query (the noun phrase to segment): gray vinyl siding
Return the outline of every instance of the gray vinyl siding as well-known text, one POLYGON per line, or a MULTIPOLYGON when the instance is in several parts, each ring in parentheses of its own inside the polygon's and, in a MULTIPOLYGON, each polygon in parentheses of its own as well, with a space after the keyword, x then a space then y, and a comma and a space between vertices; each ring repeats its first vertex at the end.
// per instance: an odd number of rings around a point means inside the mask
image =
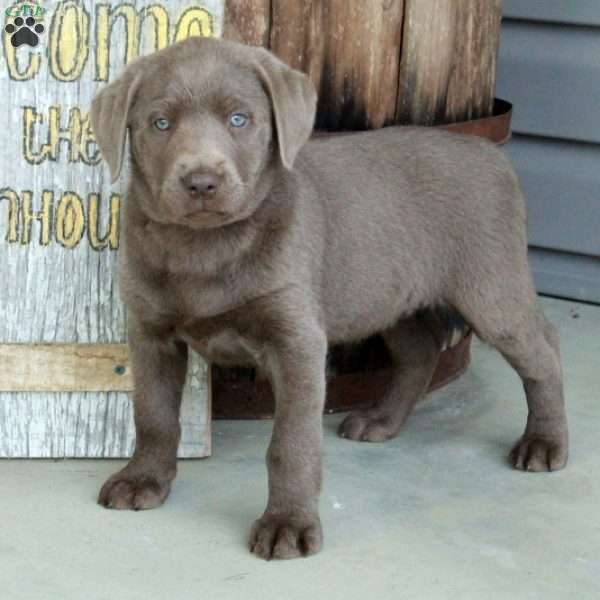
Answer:
POLYGON ((600 9, 598 0, 503 0, 503 14, 505 18, 529 20, 545 22, 553 22, 561 24, 592 25, 600 25, 600 9))
POLYGON ((496 95, 514 104, 513 137, 507 148, 518 172, 527 198, 531 265, 539 292, 600 303, 600 0, 572 0, 568 2, 552 0, 505 0, 496 95))

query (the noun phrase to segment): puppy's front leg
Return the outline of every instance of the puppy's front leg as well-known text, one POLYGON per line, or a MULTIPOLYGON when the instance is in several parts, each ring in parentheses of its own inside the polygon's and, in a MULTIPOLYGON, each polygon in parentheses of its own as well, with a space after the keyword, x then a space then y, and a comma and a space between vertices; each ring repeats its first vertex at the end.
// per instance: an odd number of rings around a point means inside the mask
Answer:
POLYGON ((325 396, 325 363, 327 347, 325 336, 322 331, 289 338, 267 352, 268 371, 276 398, 276 406, 272 438, 267 454, 269 489, 268 504, 263 516, 254 523, 250 537, 250 550, 264 559, 304 556, 318 552, 322 544, 322 533, 318 510, 318 505, 321 483, 322 416, 325 396))
POLYGON ((135 453, 126 467, 109 478, 101 489, 98 500, 101 505, 112 508, 137 510, 154 508, 161 505, 167 496, 176 473, 177 452, 180 436, 179 412, 187 368, 187 346, 164 332, 151 331, 136 321, 134 315, 129 314, 129 348, 135 388, 133 396, 136 433, 135 453))

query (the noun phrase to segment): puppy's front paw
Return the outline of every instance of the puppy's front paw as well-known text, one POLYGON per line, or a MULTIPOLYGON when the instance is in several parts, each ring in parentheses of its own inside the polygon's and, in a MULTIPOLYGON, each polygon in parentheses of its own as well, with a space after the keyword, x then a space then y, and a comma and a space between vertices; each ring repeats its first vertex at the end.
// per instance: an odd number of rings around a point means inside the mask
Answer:
POLYGON ((568 456, 568 442, 559 437, 551 438, 529 435, 525 434, 517 443, 513 448, 508 458, 515 469, 534 472, 553 471, 561 469, 566 465, 568 456))
POLYGON ((322 530, 319 517, 308 519, 297 519, 280 515, 265 515, 254 522, 251 532, 249 541, 250 551, 262 558, 268 560, 273 558, 284 559, 311 555, 316 553, 322 548, 322 530))
POLYGON ((111 476, 102 487, 98 499, 98 503, 106 508, 139 510, 156 508, 164 502, 170 490, 170 483, 164 480, 160 480, 153 475, 135 474, 128 474, 126 469, 111 476))

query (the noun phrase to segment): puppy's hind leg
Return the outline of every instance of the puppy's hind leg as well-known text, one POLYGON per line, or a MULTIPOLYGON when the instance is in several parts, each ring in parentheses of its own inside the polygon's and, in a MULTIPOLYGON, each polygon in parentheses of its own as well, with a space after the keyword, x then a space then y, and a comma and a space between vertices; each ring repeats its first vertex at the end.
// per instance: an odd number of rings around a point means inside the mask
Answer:
POLYGON ((551 471, 563 468, 566 464, 568 456, 568 429, 564 403, 562 372, 557 332, 536 307, 536 297, 532 286, 527 285, 522 298, 506 297, 496 285, 490 290, 479 289, 475 302, 466 302, 461 311, 482 339, 497 348, 522 379, 528 405, 528 417, 525 432, 510 452, 510 461, 516 469, 531 471, 551 471))
POLYGON ((394 371, 390 387, 381 399, 372 408, 351 412, 339 426, 338 433, 341 437, 359 441, 381 442, 396 436, 411 412, 415 404, 425 393, 434 373, 440 353, 440 345, 433 333, 430 323, 426 323, 423 317, 417 316, 401 321, 381 334, 394 360, 394 371))
POLYGON ((515 468, 532 471, 557 470, 565 467, 568 457, 568 427, 565 409, 562 371, 558 335, 553 325, 548 322, 541 312, 536 311, 534 320, 537 325, 537 340, 536 344, 539 349, 539 355, 534 352, 533 359, 522 364, 519 354, 505 355, 509 361, 517 370, 523 379, 529 411, 525 433, 511 451, 510 460, 515 468), (522 373, 531 375, 527 379, 522 373), (540 373, 536 379, 535 373, 540 373))

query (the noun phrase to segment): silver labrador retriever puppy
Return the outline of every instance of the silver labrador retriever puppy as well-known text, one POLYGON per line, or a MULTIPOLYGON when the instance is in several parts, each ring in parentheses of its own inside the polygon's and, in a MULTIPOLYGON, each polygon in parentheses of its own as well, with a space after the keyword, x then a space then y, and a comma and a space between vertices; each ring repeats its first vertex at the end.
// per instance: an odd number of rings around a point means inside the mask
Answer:
POLYGON ((179 411, 189 346, 216 364, 257 364, 269 375, 276 398, 276 416, 267 456, 269 488, 267 508, 251 529, 250 549, 262 558, 283 558, 316 553, 323 544, 318 504, 321 481, 322 414, 325 394, 325 362, 328 343, 357 340, 381 331, 397 366, 390 392, 370 409, 350 414, 339 427, 341 436, 354 440, 381 441, 396 435, 433 374, 444 333, 427 314, 438 307, 459 311, 481 339, 497 348, 522 377, 529 411, 525 432, 510 454, 515 468, 542 472, 562 468, 567 461, 568 439, 557 333, 536 307, 536 296, 528 268, 524 200, 512 168, 502 152, 485 140, 426 128, 396 127, 344 137, 310 141, 317 95, 307 76, 286 66, 266 50, 215 39, 192 38, 134 62, 94 99, 91 115, 97 141, 114 179, 119 176, 129 129, 131 174, 124 210, 124 244, 119 276, 129 315, 129 341, 135 384, 136 450, 129 464, 104 484, 98 502, 110 508, 153 509, 165 500, 176 473, 176 455, 180 434, 179 411))

